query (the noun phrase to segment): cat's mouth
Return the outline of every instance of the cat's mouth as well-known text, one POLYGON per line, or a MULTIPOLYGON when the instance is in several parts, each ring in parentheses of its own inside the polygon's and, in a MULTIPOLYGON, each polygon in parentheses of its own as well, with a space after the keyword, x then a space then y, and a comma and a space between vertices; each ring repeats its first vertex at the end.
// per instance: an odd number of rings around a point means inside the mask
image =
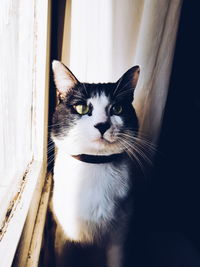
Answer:
POLYGON ((108 139, 104 137, 100 137, 95 139, 91 142, 98 144, 107 145, 107 144, 111 144, 115 143, 116 140, 108 140, 108 139))

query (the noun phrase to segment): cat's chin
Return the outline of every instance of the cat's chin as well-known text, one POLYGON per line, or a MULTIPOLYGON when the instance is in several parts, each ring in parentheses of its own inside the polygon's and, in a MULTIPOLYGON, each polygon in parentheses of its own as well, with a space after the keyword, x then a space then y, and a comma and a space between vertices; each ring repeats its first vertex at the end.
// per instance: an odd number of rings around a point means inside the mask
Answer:
POLYGON ((93 142, 93 143, 105 145, 115 143, 115 141, 111 141, 106 139, 107 138, 98 138, 91 141, 93 142))
POLYGON ((59 142, 57 139, 56 142, 57 153, 59 153, 71 155, 88 154, 93 155, 107 155, 120 153, 124 152, 123 147, 121 147, 117 140, 115 141, 111 141, 104 139, 99 139, 92 140, 88 142, 78 144, 68 143, 63 143, 63 141, 59 142))
POLYGON ((103 155, 107 155, 121 153, 123 152, 123 150, 116 141, 111 141, 104 138, 100 138, 92 141, 92 148, 89 154, 103 155))
POLYGON ((99 138, 92 140, 92 146, 100 150, 105 150, 107 151, 115 149, 118 147, 117 142, 116 140, 109 140, 106 138, 99 138))

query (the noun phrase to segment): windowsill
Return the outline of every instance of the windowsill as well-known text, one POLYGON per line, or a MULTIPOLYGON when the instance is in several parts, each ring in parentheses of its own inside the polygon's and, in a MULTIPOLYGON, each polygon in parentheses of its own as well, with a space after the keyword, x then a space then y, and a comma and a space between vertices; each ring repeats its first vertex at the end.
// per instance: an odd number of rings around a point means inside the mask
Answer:
MULTIPOLYGON (((0 237, 0 250, 1 266, 10 267, 12 263, 22 232, 27 216, 30 206, 31 208, 31 214, 34 219, 33 213, 35 217, 38 209, 39 203, 44 182, 46 173, 46 166, 43 162, 37 161, 33 161, 26 175, 22 181, 23 185, 20 192, 17 195, 15 199, 13 199, 13 203, 11 208, 7 214, 6 220, 4 223, 0 237), (32 200, 34 203, 34 207, 32 208, 33 205, 31 204, 32 200)), ((29 226, 29 232, 26 234, 30 236, 30 241, 33 232, 34 222, 33 221, 31 230, 29 226)), ((30 243, 25 245, 29 247, 30 243)), ((26 235, 27 241, 28 239, 26 235)))
POLYGON ((6 174, 3 175, 7 178, 3 180, 3 184, 1 181, 0 186, 0 201, 1 205, 0 214, 0 239, 1 241, 2 232, 1 230, 6 221, 5 217, 8 217, 9 209, 10 211, 15 203, 15 201, 13 200, 17 199, 25 184, 26 180, 25 178, 32 163, 32 162, 31 158, 24 160, 24 162, 21 167, 18 171, 12 174, 12 179, 8 179, 10 178, 6 176, 8 175, 6 174))

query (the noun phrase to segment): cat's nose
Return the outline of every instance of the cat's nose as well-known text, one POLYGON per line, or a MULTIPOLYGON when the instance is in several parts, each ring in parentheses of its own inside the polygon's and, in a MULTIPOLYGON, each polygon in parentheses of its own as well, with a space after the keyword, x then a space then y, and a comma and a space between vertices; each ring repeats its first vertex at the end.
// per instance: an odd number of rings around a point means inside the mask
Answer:
POLYGON ((103 135, 107 130, 108 129, 110 128, 110 123, 108 122, 102 122, 104 123, 99 123, 93 126, 98 129, 102 135, 103 137, 103 135))

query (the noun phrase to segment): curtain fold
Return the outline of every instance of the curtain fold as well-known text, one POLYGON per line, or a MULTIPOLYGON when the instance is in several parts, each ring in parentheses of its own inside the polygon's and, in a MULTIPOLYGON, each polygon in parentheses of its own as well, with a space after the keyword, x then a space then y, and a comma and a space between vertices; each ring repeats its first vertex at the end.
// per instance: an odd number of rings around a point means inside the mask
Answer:
POLYGON ((78 0, 68 0, 66 5, 64 31, 61 60, 72 70, 80 81, 87 82, 109 82, 116 81, 126 70, 134 65, 140 65, 141 69, 141 75, 136 90, 133 104, 139 117, 141 135, 147 135, 155 144, 158 139, 166 100, 173 58, 182 0, 124 0, 126 1, 118 0, 88 0, 84 1, 78 0))
POLYGON ((174 51, 178 26, 182 1, 176 0, 170 1, 153 0, 155 1, 146 1, 144 7, 141 26, 134 61, 141 66, 141 74, 136 92, 136 100, 135 105, 139 118, 140 118, 141 130, 151 138, 156 143, 159 133, 166 101, 169 83, 174 51))

